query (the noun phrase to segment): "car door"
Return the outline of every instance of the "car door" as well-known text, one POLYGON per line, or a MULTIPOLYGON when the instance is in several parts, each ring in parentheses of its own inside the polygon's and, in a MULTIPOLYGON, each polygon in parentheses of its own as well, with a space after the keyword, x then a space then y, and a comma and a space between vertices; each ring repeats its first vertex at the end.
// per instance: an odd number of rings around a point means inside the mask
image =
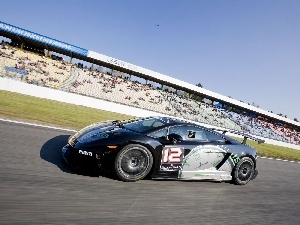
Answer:
MULTIPOLYGON (((178 174, 179 178, 192 179, 225 179, 229 178, 232 165, 228 164, 227 160, 229 156, 227 152, 227 148, 230 142, 228 142, 219 135, 213 132, 202 127, 195 126, 191 125, 184 125, 182 126, 176 126, 170 127, 169 132, 170 134, 174 133, 181 136, 183 140, 175 144, 179 148, 181 148, 183 155, 180 169, 178 174)), ((178 165, 178 152, 174 149, 173 152, 169 152, 171 155, 170 159, 175 159, 178 165), (171 157, 173 153, 175 157, 171 157)))

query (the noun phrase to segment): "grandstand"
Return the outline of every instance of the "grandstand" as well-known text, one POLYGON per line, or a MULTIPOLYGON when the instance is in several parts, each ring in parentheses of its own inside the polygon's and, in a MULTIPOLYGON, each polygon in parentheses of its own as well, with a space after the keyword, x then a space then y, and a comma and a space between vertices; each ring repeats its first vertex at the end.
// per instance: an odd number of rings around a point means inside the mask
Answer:
POLYGON ((49 58, 25 51, 21 51, 16 48, 9 45, 1 44, 0 50, 2 71, 6 74, 10 74, 12 78, 14 74, 18 74, 21 80, 31 84, 41 85, 53 88, 57 88, 70 76, 72 64, 61 61, 56 61, 49 58))
POLYGON ((91 51, 47 37, 4 23, 0 21, 0 35, 10 40, 0 44, 0 75, 30 84, 51 88, 104 100, 115 102, 164 114, 178 117, 222 128, 238 130, 258 136, 300 146, 300 123, 280 116, 216 93, 153 71, 146 69, 91 51), (63 55, 71 59, 67 62, 64 58, 56 55, 63 55), (83 63, 71 63, 75 59, 83 61, 83 63), (90 63, 89 67, 83 65, 90 63))

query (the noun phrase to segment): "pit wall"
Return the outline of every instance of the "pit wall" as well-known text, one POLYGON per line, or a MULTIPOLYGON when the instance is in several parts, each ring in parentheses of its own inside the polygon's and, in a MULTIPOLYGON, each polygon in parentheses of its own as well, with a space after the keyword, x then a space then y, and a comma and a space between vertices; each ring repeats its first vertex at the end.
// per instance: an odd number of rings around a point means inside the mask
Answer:
MULTIPOLYGON (((18 93, 46 99, 54 100, 62 102, 94 108, 128 115, 133 116, 139 117, 156 116, 164 116, 164 114, 159 113, 146 110, 129 106, 107 101, 93 98, 76 94, 39 86, 28 84, 18 81, 1 77, 0 78, 0 90, 4 90, 18 93)), ((277 141, 270 139, 263 138, 266 143, 281 146, 287 147, 295 149, 300 150, 300 146, 282 142, 277 141)))

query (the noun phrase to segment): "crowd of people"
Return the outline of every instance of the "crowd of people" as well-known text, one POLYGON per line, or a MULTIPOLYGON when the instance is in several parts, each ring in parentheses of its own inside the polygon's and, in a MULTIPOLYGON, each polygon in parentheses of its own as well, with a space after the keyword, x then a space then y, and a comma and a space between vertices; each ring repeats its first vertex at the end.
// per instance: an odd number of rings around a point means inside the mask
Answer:
MULTIPOLYGON (((0 46, 1 68, 2 66, 5 71, 5 67, 14 68, 22 71, 26 71, 26 75, 23 80, 30 84, 34 84, 58 89, 57 88, 70 76, 71 68, 73 65, 60 60, 54 60, 50 58, 40 55, 34 54, 29 52, 18 50, 15 48, 5 44, 1 43, 0 46)), ((8 73, 12 72, 11 71, 6 71, 8 73)))
MULTIPOLYGON (((31 84, 39 85, 97 98, 124 104, 186 119, 229 129, 247 132, 255 135, 285 142, 296 144, 300 145, 300 132, 284 126, 275 122, 266 120, 262 118, 236 112, 218 107, 212 103, 206 103, 202 101, 198 101, 176 92, 168 91, 168 89, 156 88, 149 84, 142 84, 136 81, 132 81, 127 77, 98 71, 91 68, 84 67, 83 63, 73 64, 64 61, 51 58, 18 49, 2 43, 0 46, 0 70, 4 70, 8 67, 26 71, 24 82, 31 84)), ((12 71, 4 71, 8 74, 12 71)))

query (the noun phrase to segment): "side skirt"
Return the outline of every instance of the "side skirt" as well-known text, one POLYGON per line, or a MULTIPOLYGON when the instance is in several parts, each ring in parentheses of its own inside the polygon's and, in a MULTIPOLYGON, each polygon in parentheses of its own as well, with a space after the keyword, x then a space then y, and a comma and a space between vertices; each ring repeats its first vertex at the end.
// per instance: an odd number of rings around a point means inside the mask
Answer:
POLYGON ((180 170, 178 179, 196 180, 212 180, 227 181, 232 180, 232 176, 226 171, 181 171, 180 170))

